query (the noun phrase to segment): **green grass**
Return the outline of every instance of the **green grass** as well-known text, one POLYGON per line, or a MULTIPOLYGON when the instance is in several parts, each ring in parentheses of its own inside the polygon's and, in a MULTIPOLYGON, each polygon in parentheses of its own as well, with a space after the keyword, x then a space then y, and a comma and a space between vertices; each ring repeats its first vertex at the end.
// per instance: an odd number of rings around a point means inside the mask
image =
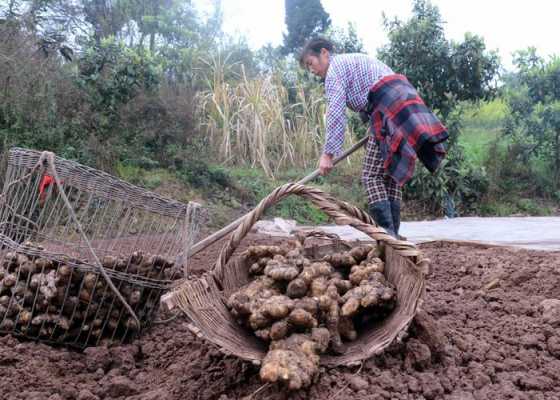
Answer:
POLYGON ((498 133, 497 131, 492 131, 484 129, 479 129, 468 127, 464 127, 458 142, 465 148, 465 158, 471 163, 477 166, 482 166, 489 155, 489 150, 491 143, 495 140, 498 133))
POLYGON ((505 217, 514 215, 545 216, 553 215, 555 211, 553 206, 534 199, 526 198, 514 198, 507 201, 489 201, 481 205, 480 210, 482 216, 488 216, 505 217))
POLYGON ((135 185, 143 187, 150 190, 153 190, 158 187, 163 183, 174 179, 173 173, 166 169, 161 168, 148 170, 138 166, 128 165, 121 163, 117 165, 116 171, 119 177, 124 180, 135 185))
POLYGON ((463 114, 463 127, 459 139, 459 143, 464 147, 467 160, 477 166, 482 166, 489 155, 489 150, 491 143, 499 136, 507 110, 507 105, 501 100, 492 100, 494 101, 482 103, 479 105, 469 105, 465 106, 463 114))
MULTIPOLYGON (((246 190, 251 197, 252 202, 257 203, 279 186, 289 182, 296 182, 312 171, 303 171, 293 170, 285 172, 275 180, 268 179, 262 171, 256 169, 242 168, 234 168, 229 171, 237 186, 246 190)), ((367 203, 364 192, 361 186, 359 173, 353 173, 347 176, 348 170, 335 170, 327 177, 320 177, 308 184, 318 188, 332 195, 338 199, 346 201, 359 207, 364 207, 367 203)), ((267 211, 266 216, 271 217, 279 217, 293 219, 302 224, 318 224, 325 223, 329 220, 328 216, 318 209, 309 201, 294 195, 284 199, 267 211)))
POLYGON ((497 99, 487 102, 482 102, 479 104, 467 104, 463 106, 463 121, 471 126, 475 128, 483 128, 485 129, 500 128, 503 121, 507 114, 508 110, 507 104, 501 99, 497 99))

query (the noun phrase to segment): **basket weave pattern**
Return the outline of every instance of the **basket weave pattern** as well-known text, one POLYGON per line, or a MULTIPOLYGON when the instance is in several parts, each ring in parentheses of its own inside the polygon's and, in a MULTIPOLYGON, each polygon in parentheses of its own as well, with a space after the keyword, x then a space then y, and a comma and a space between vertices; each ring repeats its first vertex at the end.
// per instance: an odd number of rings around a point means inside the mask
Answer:
POLYGON ((394 285, 397 291, 397 305, 391 314, 379 324, 362 329, 357 340, 348 343, 344 355, 323 355, 320 362, 325 365, 353 365, 381 352, 395 340, 401 332, 405 331, 415 315, 422 300, 425 284, 425 271, 429 260, 425 259, 412 243, 396 240, 375 224, 366 213, 315 188, 294 184, 287 184, 277 189, 268 196, 249 214, 224 246, 213 271, 197 280, 184 280, 173 291, 174 302, 185 312, 192 322, 190 328, 195 334, 217 345, 224 354, 231 354, 259 365, 266 352, 268 347, 251 332, 238 324, 232 316, 226 306, 226 301, 230 294, 249 283, 250 279, 248 272, 250 263, 244 252, 230 260, 234 251, 256 221, 260 219, 266 209, 289 195, 298 195, 310 201, 341 225, 350 225, 365 233, 385 246, 385 275, 388 281, 394 285))

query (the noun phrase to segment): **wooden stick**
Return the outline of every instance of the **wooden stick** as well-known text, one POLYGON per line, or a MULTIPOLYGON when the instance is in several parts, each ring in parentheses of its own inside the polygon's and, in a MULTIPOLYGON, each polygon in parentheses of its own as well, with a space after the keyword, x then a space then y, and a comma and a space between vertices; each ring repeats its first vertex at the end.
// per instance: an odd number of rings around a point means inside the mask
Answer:
MULTIPOLYGON (((245 216, 243 216, 238 219, 192 246, 190 251, 188 254, 189 257, 201 251, 222 238, 237 228, 243 220, 245 216)), ((333 160, 333 165, 337 164, 359 149, 368 141, 369 134, 355 144, 333 160)), ((298 181, 297 184, 304 184, 315 179, 320 173, 318 168, 315 171, 298 181)))

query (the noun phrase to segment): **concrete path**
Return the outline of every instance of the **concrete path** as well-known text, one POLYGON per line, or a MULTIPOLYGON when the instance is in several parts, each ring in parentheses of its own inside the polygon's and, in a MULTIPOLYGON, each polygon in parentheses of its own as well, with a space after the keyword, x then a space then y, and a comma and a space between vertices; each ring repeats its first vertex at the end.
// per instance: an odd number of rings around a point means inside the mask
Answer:
MULTIPOLYGON (((491 244, 552 251, 560 251, 560 217, 516 217, 494 218, 465 217, 460 218, 425 221, 402 222, 400 233, 410 241, 417 243, 439 240, 473 241, 491 244)), ((313 228, 308 226, 296 226, 295 222, 278 218, 271 221, 260 221, 255 225, 259 232, 277 235, 290 235, 294 229, 302 229, 313 228)), ((343 240, 369 240, 367 236, 348 226, 334 226, 320 226, 322 230, 338 234, 343 240)))
POLYGON ((411 241, 417 243, 441 239, 475 241, 493 244, 545 250, 560 250, 560 217, 511 217, 495 218, 463 217, 457 218, 429 221, 407 222, 402 223, 401 233, 411 241))

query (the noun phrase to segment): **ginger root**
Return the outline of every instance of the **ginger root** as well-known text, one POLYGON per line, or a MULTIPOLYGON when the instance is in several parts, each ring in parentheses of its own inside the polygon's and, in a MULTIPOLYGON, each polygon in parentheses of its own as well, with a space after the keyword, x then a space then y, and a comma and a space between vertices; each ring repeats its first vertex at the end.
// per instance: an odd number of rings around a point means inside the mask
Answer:
MULTIPOLYGON (((293 280, 289 283, 285 293, 290 297, 297 298, 305 296, 310 288, 310 285, 318 278, 323 276, 326 277, 330 276, 334 271, 331 265, 325 262, 317 262, 304 266, 302 272, 293 280)), ((316 292, 320 290, 320 288, 315 288, 316 292)), ((320 285, 319 281, 316 285, 320 285)))
POLYGON ((236 292, 230 296, 227 302, 228 307, 231 309, 233 314, 237 317, 249 316, 259 308, 259 302, 275 295, 279 295, 280 291, 274 287, 274 281, 270 278, 265 276, 261 276, 251 282, 247 287, 240 291, 236 292))
POLYGON ((249 247, 246 251, 248 257, 251 257, 257 259, 264 257, 272 257, 276 255, 285 255, 287 251, 280 246, 272 246, 261 245, 257 246, 253 246, 249 247))
POLYGON ((290 281, 297 277, 300 271, 297 267, 293 265, 288 263, 286 259, 282 256, 276 256, 270 261, 269 261, 264 269, 264 274, 269 277, 277 281, 290 281))
POLYGON ((342 354, 344 352, 339 330, 340 310, 339 303, 341 299, 336 288, 333 284, 329 284, 325 293, 319 297, 319 306, 322 313, 323 319, 325 321, 325 325, 329 332, 330 336, 330 347, 332 351, 338 354, 342 354))
POLYGON ((301 308, 297 308, 292 311, 288 317, 288 322, 293 326, 304 329, 309 329, 314 328, 318 326, 318 322, 311 313, 301 308))
POLYGON ((342 298, 343 305, 341 309, 341 315, 345 317, 350 317, 356 315, 360 308, 367 308, 377 306, 388 308, 392 308, 394 306, 395 294, 395 290, 385 282, 373 280, 363 280, 360 285, 348 291, 342 298))
POLYGON ((261 379, 266 382, 284 382, 290 390, 297 390, 310 385, 318 370, 319 364, 319 354, 326 350, 325 339, 328 335, 324 328, 314 328, 311 335, 299 334, 294 334, 285 339, 271 342, 269 351, 263 360, 262 366, 260 372, 261 379))
POLYGON ((323 260, 331 264, 335 268, 347 268, 357 264, 357 260, 348 252, 344 253, 337 253, 328 255, 323 258, 323 260))
POLYGON ((355 247, 348 251, 348 254, 354 258, 357 264, 358 263, 359 263, 366 259, 369 253, 373 250, 375 250, 375 246, 373 245, 361 245, 355 247))
POLYGON ((354 266, 352 268, 349 276, 349 280, 353 286, 359 285, 362 281, 371 279, 378 280, 383 277, 384 267, 384 263, 380 259, 378 263, 370 262, 354 266))
POLYGON ((261 312, 267 316, 273 319, 281 319, 287 316, 294 307, 294 301, 288 297, 283 295, 277 295, 269 298, 264 302, 260 309, 261 312))
POLYGON ((395 305, 395 289, 384 278, 383 247, 368 244, 356 246, 348 251, 325 256, 319 261, 305 258, 301 241, 279 246, 253 246, 246 251, 247 260, 250 264, 249 272, 254 278, 248 285, 230 296, 226 304, 238 322, 252 330, 256 336, 269 344, 269 351, 263 360, 259 376, 264 382, 283 382, 291 391, 310 385, 318 370, 320 355, 329 349, 337 355, 345 352, 343 341, 355 341, 358 336, 357 324, 365 323, 363 318, 377 318, 395 305))
POLYGON ((270 257, 263 257, 253 264, 251 266, 249 270, 249 273, 253 275, 257 275, 262 274, 262 273, 264 269, 267 264, 271 259, 270 257))

